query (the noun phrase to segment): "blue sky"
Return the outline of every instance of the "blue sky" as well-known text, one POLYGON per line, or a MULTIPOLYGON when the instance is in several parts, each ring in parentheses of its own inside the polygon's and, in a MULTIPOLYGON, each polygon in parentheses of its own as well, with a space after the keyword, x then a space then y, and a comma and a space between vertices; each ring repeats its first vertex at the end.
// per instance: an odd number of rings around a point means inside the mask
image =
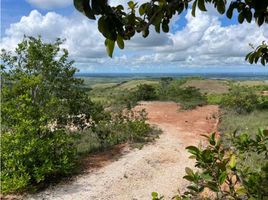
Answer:
MULTIPOLYGON (((97 29, 96 21, 89 20, 76 11, 72 4, 72 0, 1 0, 1 47, 12 50, 25 34, 34 36, 41 35, 45 41, 52 41, 59 37, 67 39, 63 47, 68 49, 70 53, 70 57, 76 61, 75 65, 79 68, 81 72, 136 72, 177 72, 194 71, 198 72, 209 71, 234 72, 239 71, 260 72, 268 72, 268 68, 261 67, 260 65, 249 65, 244 60, 244 56, 251 50, 248 43, 253 43, 255 46, 263 40, 268 40, 268 28, 266 24, 259 28, 255 23, 238 25, 236 18, 230 20, 223 16, 218 15, 212 6, 207 6, 208 12, 204 13, 198 12, 195 18, 190 15, 190 9, 179 16, 174 17, 172 21, 171 32, 158 34, 152 30, 149 38, 145 39, 138 35, 130 41, 126 41, 126 48, 123 50, 116 49, 112 59, 106 55, 105 48, 103 43, 104 39, 97 29)), ((111 0, 110 3, 114 5, 119 3, 126 4, 127 1, 117 0, 111 0)))

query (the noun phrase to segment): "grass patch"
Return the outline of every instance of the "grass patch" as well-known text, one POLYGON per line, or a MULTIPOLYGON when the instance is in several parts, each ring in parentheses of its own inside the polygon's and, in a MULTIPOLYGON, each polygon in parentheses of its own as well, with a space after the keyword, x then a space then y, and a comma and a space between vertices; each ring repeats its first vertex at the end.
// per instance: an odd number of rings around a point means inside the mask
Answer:
POLYGON ((235 131, 241 132, 256 133, 258 128, 268 128, 268 110, 256 110, 250 113, 244 114, 243 115, 239 114, 234 111, 230 110, 223 110, 222 113, 221 117, 221 121, 219 129, 221 133, 232 133, 235 131))

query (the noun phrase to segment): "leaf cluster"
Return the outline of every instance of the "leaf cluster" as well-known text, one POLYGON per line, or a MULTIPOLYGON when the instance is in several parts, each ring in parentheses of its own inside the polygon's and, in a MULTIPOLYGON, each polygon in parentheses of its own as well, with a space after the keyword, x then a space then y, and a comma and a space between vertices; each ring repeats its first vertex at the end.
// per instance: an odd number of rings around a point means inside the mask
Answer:
POLYGON ((142 33, 142 37, 147 37, 150 32, 150 27, 153 26, 156 32, 160 33, 161 28, 163 32, 169 32, 170 21, 173 16, 179 15, 189 7, 190 3, 192 3, 192 15, 195 16, 196 10, 197 8, 202 11, 207 11, 206 6, 208 4, 212 4, 220 14, 226 13, 226 16, 231 19, 234 15, 234 13, 238 13, 237 18, 240 24, 246 21, 249 23, 254 19, 257 23, 260 26, 268 22, 268 0, 232 0, 230 3, 225 0, 150 0, 140 5, 132 1, 127 2, 129 7, 125 8, 121 5, 113 7, 109 5, 108 0, 74 0, 74 5, 77 10, 82 13, 90 19, 97 19, 96 15, 101 17, 98 18, 98 29, 106 39, 105 44, 108 54, 111 58, 112 56, 116 42, 118 47, 122 49, 124 48, 124 41, 129 40, 137 33, 142 33))

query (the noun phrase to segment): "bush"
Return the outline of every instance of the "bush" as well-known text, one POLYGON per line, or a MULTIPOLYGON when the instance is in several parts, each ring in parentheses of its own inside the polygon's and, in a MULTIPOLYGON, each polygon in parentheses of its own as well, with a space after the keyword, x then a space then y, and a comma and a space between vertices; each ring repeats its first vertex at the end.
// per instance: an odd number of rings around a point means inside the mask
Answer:
POLYGON ((127 112, 121 112, 114 115, 110 121, 104 120, 99 123, 94 131, 98 138, 101 145, 100 146, 104 148, 117 144, 124 142, 137 143, 141 143, 150 141, 157 137, 160 131, 152 127, 145 121, 146 117, 145 110, 135 114, 132 110, 127 112))
MULTIPOLYGON (((207 188, 210 192, 210 199, 232 199, 236 200, 249 199, 268 199, 268 160, 267 162, 268 154, 268 130, 261 130, 261 128, 255 138, 251 138, 248 134, 244 133, 239 135, 234 134, 231 139, 232 141, 232 148, 225 149, 220 140, 216 139, 214 133, 209 136, 205 136, 207 139, 208 145, 204 147, 188 146, 186 149, 190 152, 192 158, 196 160, 195 165, 196 168, 201 169, 198 171, 194 171, 189 168, 185 168, 186 174, 183 179, 187 179, 190 183, 185 192, 176 196, 175 199, 181 200, 198 199, 202 199, 202 192, 207 188), (262 162, 260 167, 252 170, 244 166, 244 154, 247 154, 248 157, 252 156, 252 153, 256 153, 262 157, 262 162)), ((159 197, 158 193, 152 193, 152 199, 163 199, 163 197, 159 197)))
POLYGON ((74 61, 69 61, 68 56, 68 51, 60 48, 62 42, 59 38, 55 43, 44 43, 41 38, 25 37, 23 41, 18 46, 13 54, 2 49, 1 58, 2 61, 1 66, 1 108, 2 114, 1 122, 2 142, 1 146, 2 170, 1 178, 2 186, 1 191, 5 193, 19 191, 38 183, 48 181, 55 176, 65 174, 71 171, 74 164, 74 159, 75 153, 72 138, 66 132, 67 127, 73 126, 80 130, 86 127, 94 127, 94 124, 106 117, 102 107, 91 102, 84 88, 83 81, 73 76, 77 70, 72 66, 74 61))
POLYGON ((141 84, 137 87, 137 91, 135 91, 136 100, 138 101, 145 100, 143 101, 156 100, 157 98, 156 89, 151 85, 145 84, 141 84))
POLYGON ((224 94, 208 94, 207 97, 207 103, 211 105, 221 105, 223 101, 224 94))
POLYGON ((1 159, 2 163, 1 170, 1 174, 2 192, 5 193, 20 191, 45 180, 49 177, 64 175, 70 172, 74 166, 75 162, 75 150, 73 144, 73 139, 63 131, 56 131, 54 132, 48 131, 37 134, 35 129, 28 128, 25 132, 6 132, 2 133, 1 142, 1 159))
POLYGON ((205 96, 201 94, 200 90, 194 87, 186 87, 181 90, 179 98, 179 102, 182 104, 184 109, 192 109, 196 107, 197 106, 202 106, 206 104, 207 104, 206 98, 205 96))
POLYGON ((223 99, 222 104, 225 107, 230 108, 234 110, 239 114, 252 112, 253 110, 257 108, 259 103, 258 96, 252 88, 243 86, 233 86, 230 90, 228 94, 227 93, 223 99))

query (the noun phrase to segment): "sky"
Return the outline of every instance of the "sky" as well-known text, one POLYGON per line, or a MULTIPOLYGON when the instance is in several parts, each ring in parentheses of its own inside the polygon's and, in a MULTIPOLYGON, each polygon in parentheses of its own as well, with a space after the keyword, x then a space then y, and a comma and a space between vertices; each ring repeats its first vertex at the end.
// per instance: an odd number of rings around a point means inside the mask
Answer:
MULTIPOLYGON (((216 12, 213 6, 207 5, 208 12, 197 12, 196 17, 191 17, 191 7, 180 16, 175 16, 171 22, 171 31, 168 33, 157 33, 152 29, 148 38, 144 39, 141 35, 137 34, 132 40, 126 41, 124 50, 116 48, 112 59, 107 56, 104 44, 104 37, 98 32, 97 25, 97 21, 88 19, 80 13, 75 10, 71 0, 1 0, 1 34, 0 47, 13 51, 19 41, 20 42, 24 35, 35 36, 41 35, 45 41, 51 42, 58 38, 66 39, 63 47, 69 50, 70 58, 75 61, 75 65, 81 72, 96 73, 155 73, 159 72, 163 73, 198 72, 263 72, 268 73, 268 67, 263 67, 259 65, 251 65, 245 62, 245 55, 252 50, 248 43, 252 43, 255 47, 263 41, 268 41, 268 25, 264 24, 262 27, 258 27, 255 22, 250 23, 238 24, 236 18, 230 20, 216 12)), ((116 5, 121 4, 126 5, 127 1, 119 0, 110 0, 110 5, 116 5)), ((140 0, 139 4, 146 0, 140 0)))

